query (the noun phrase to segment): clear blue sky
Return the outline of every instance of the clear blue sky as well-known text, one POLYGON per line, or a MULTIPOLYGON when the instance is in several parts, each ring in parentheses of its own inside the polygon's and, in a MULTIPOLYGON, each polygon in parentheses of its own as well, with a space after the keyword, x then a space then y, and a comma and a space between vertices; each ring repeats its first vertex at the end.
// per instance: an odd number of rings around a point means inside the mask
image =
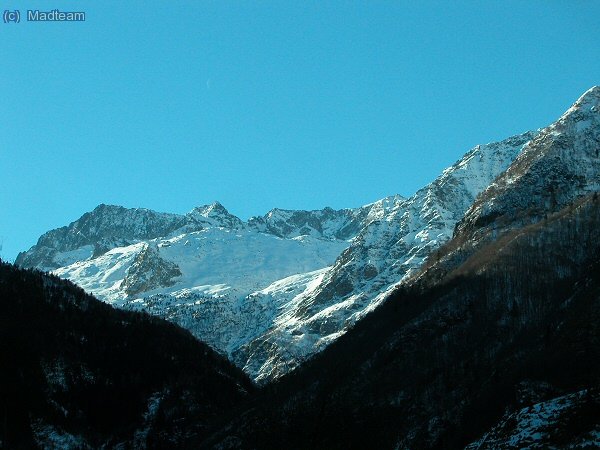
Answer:
POLYGON ((275 207, 305 209, 355 207, 395 193, 410 195, 473 146, 550 124, 587 88, 600 83, 600 2, 596 1, 336 1, 81 1, 11 0, 2 2, 5 9, 85 10, 86 23, 0 23, 0 239, 3 258, 12 260, 19 251, 29 248, 43 232, 69 223, 101 203, 183 213, 196 206, 218 200, 243 220, 275 207))

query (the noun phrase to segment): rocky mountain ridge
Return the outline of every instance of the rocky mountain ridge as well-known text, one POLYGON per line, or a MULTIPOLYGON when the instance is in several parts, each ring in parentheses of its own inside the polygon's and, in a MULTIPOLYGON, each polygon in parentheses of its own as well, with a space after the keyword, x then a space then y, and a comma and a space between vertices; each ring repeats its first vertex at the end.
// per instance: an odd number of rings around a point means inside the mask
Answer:
POLYGON ((483 191, 495 177, 507 168, 526 143, 535 136, 537 132, 528 132, 500 142, 475 147, 433 182, 408 199, 398 202, 367 223, 344 252, 338 257, 333 265, 308 283, 305 291, 291 298, 273 327, 264 334, 241 348, 233 356, 234 361, 260 380, 265 381, 282 375, 336 339, 381 302, 406 277, 410 276, 430 254, 451 238, 455 225, 479 193, 483 191))
POLYGON ((541 130, 538 135, 527 144, 511 166, 496 179, 475 201, 456 226, 453 242, 446 248, 441 248, 437 259, 428 262, 417 278, 428 272, 429 281, 434 281, 459 265, 482 245, 497 239, 499 234, 508 230, 538 223, 546 219, 551 214, 591 194, 597 196, 600 189, 600 87, 596 86, 587 91, 553 124, 541 130))

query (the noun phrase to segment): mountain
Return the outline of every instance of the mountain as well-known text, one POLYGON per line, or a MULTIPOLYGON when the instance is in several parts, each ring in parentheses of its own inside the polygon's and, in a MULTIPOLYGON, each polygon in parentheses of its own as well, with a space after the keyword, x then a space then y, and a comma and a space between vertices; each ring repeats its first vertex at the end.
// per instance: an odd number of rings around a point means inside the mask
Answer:
POLYGON ((19 256, 18 263, 44 265, 122 309, 144 310, 181 324, 222 352, 264 386, 257 391, 239 371, 179 328, 144 314, 118 310, 95 301, 78 288, 53 276, 2 266, 2 370, 0 402, 5 400, 3 440, 26 447, 33 443, 67 447, 130 446, 238 449, 489 448, 600 448, 600 87, 593 87, 549 127, 476 148, 410 198, 392 197, 352 210, 291 211, 277 210, 243 223, 216 202, 180 216, 102 206, 67 227, 44 234, 36 246, 19 256))
POLYGON ((222 427, 216 427, 199 448, 280 448, 322 448, 326 449, 399 448, 441 449, 470 448, 600 448, 600 200, 598 180, 600 173, 600 88, 590 89, 554 124, 540 131, 524 148, 514 162, 481 193, 457 224, 452 237, 420 268, 414 271, 387 299, 340 338, 292 372, 267 386, 250 410, 244 408, 222 427))
POLYGON ((429 261, 430 280, 433 280, 457 266, 480 246, 497 239, 500 231, 537 223, 568 205, 573 205, 576 200, 592 194, 596 196, 600 188, 600 87, 596 86, 584 93, 555 123, 544 129, 528 144, 510 167, 481 194, 457 224, 453 241, 448 248, 441 249, 436 261, 429 261))
POLYGON ((225 359, 175 325, 149 315, 118 310, 84 293, 82 289, 53 275, 18 268, 0 261, 0 432, 0 448, 14 449, 25 448, 182 448, 191 436, 201 437, 210 423, 250 397, 256 389, 247 377, 225 359))
POLYGON ((285 296, 285 289, 270 287, 253 295, 263 300, 270 297, 284 305, 270 329, 232 353, 233 361, 259 381, 266 381, 282 375, 331 343, 355 324, 359 319, 372 310, 405 278, 421 265, 428 255, 450 239, 455 225, 472 203, 476 196, 486 188, 496 176, 506 169, 527 143, 536 136, 536 132, 529 132, 499 142, 475 147, 431 183, 408 199, 383 200, 372 205, 372 217, 331 266, 307 278, 302 293, 295 287, 289 286, 290 295, 285 296))
MULTIPOLYGON (((283 238, 291 238, 303 236, 313 236, 347 241, 353 239, 374 212, 368 204, 365 208, 334 210, 330 208, 314 211, 302 211, 274 209, 262 217, 252 217, 248 223, 250 227, 260 232, 268 233, 283 238)), ((401 196, 394 196, 385 200, 390 203, 401 200, 401 196)))
MULTIPOLYGON (((243 222, 218 203, 197 208, 185 215, 173 215, 101 206, 70 225, 44 234, 36 246, 18 256, 16 263, 23 266, 54 270, 57 275, 71 280, 102 299, 125 309, 142 310, 178 323, 228 357, 260 383, 280 377, 325 348, 354 326, 356 322, 378 306, 398 285, 414 277, 426 260, 428 265, 441 256, 440 248, 451 239, 456 227, 468 226, 463 216, 485 190, 494 199, 491 189, 498 189, 502 181, 494 181, 510 167, 513 174, 536 162, 531 152, 543 141, 565 146, 575 137, 590 147, 588 157, 593 157, 594 138, 586 130, 594 129, 593 109, 597 89, 592 89, 556 122, 544 131, 527 132, 499 142, 476 146, 429 184, 409 198, 393 196, 356 209, 304 211, 274 209, 265 215, 243 222), (79 231, 90 238, 83 241, 79 231)), ((556 185, 543 201, 559 203, 571 187, 556 185)), ((552 178, 563 162, 557 149, 555 168, 538 176, 542 179, 552 178)), ((573 185, 587 174, 573 172, 573 185)), ((595 186, 588 176, 585 186, 595 186)), ((536 206, 543 207, 539 197, 536 206)))
POLYGON ((408 199, 393 196, 356 209, 304 211, 274 209, 265 215, 244 222, 232 215, 219 203, 196 208, 186 215, 162 214, 143 209, 129 209, 102 205, 68 226, 45 233, 29 251, 18 255, 17 265, 55 271, 57 275, 71 280, 106 301, 125 309, 146 311, 178 323, 231 359, 261 383, 286 373, 342 335, 361 317, 377 306, 401 280, 419 266, 427 256, 450 238, 455 224, 480 192, 507 167, 536 132, 529 132, 500 142, 475 147, 433 182, 408 199))
MULTIPOLYGON (((425 273, 415 285, 404 286, 336 342, 289 375, 269 386, 258 407, 227 424, 227 441, 237 443, 228 448, 331 448, 460 448, 476 440, 483 448, 506 448, 494 444, 518 435, 513 448, 529 446, 525 429, 541 444, 537 448, 572 448, 585 441, 590 449, 600 445, 600 401, 595 393, 582 406, 576 402, 583 391, 597 392, 600 375, 600 321, 600 200, 591 193, 533 225, 510 229, 497 240, 485 245, 431 287, 425 273), (545 413, 563 403, 565 395, 570 405, 562 412, 545 413)), ((217 447, 223 440, 223 431, 218 430, 203 444, 207 448, 217 447)))
POLYGON ((459 226, 458 231, 471 227, 475 224, 491 224, 501 219, 519 223, 535 222, 539 220, 541 215, 558 210, 575 199, 586 195, 590 192, 597 192, 600 186, 600 87, 594 87, 588 91, 567 111, 553 124, 540 132, 537 137, 530 142, 509 169, 505 172, 479 197, 459 226))
MULTIPOLYGON (((121 207, 101 205, 68 226, 44 234, 35 246, 17 257, 16 264, 46 270, 73 281, 89 292, 110 303, 123 309, 147 311, 180 324, 224 354, 229 354, 270 327, 281 306, 277 299, 259 300, 261 291, 283 280, 305 280, 332 264, 354 235, 365 223, 402 198, 395 196, 375 204, 356 209, 305 211, 272 210, 263 217, 253 217, 246 223, 231 214, 218 202, 194 209, 186 215, 164 214, 142 209, 126 209, 121 207)), ((288 295, 292 288, 286 285, 285 291, 288 295)))
POLYGON ((189 222, 188 218, 180 215, 158 213, 145 209, 127 209, 122 207, 101 204, 91 212, 83 215, 80 219, 66 227, 50 231, 41 236, 35 246, 28 251, 18 255, 15 262, 20 266, 38 268, 44 270, 50 270, 71 264, 78 261, 100 256, 113 248, 122 246, 145 239, 149 239, 168 235, 189 225, 196 225, 189 222))

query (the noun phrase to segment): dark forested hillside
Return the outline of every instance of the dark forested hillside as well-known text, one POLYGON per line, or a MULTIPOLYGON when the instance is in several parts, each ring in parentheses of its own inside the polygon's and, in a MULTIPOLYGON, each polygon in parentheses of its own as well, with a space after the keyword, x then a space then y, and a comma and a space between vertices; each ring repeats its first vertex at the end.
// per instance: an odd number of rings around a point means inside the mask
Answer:
MULTIPOLYGON (((600 381, 600 201, 591 193, 535 224, 513 229, 467 256, 465 261, 432 286, 424 281, 401 289, 336 343, 294 373, 267 389, 262 400, 221 431, 217 430, 203 445, 208 448, 226 443, 233 448, 359 449, 370 448, 461 448, 481 437, 507 413, 576 392, 594 392, 600 381)), ((591 442, 600 430, 600 406, 597 394, 587 396, 586 408, 573 408, 573 414, 583 414, 585 421, 566 420, 538 438, 541 448, 591 442)), ((488 441, 483 441, 480 448, 496 448, 488 441)))
POLYGON ((120 311, 91 297, 72 284, 49 275, 0 263, 0 448, 112 448, 124 442, 126 448, 170 448, 184 446, 190 436, 201 436, 211 421, 245 399, 253 388, 246 376, 209 348, 175 325, 143 314, 120 311))

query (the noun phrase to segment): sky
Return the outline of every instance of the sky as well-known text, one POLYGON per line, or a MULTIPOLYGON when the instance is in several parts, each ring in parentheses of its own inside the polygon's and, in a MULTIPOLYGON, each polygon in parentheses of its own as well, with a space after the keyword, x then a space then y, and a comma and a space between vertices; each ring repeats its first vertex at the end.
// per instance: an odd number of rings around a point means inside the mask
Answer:
POLYGON ((409 196, 476 145, 546 126, 558 118, 585 90, 600 83, 600 1, 507 0, 499 1, 192 1, 84 1, 10 0, 2 2, 5 10, 20 10, 22 22, 0 24, 0 257, 10 261, 34 244, 43 232, 66 225, 102 203, 180 213, 217 200, 243 220, 274 208, 309 209, 356 207, 393 194, 409 196), (85 11, 86 22, 32 23, 24 20, 27 9, 85 11))

